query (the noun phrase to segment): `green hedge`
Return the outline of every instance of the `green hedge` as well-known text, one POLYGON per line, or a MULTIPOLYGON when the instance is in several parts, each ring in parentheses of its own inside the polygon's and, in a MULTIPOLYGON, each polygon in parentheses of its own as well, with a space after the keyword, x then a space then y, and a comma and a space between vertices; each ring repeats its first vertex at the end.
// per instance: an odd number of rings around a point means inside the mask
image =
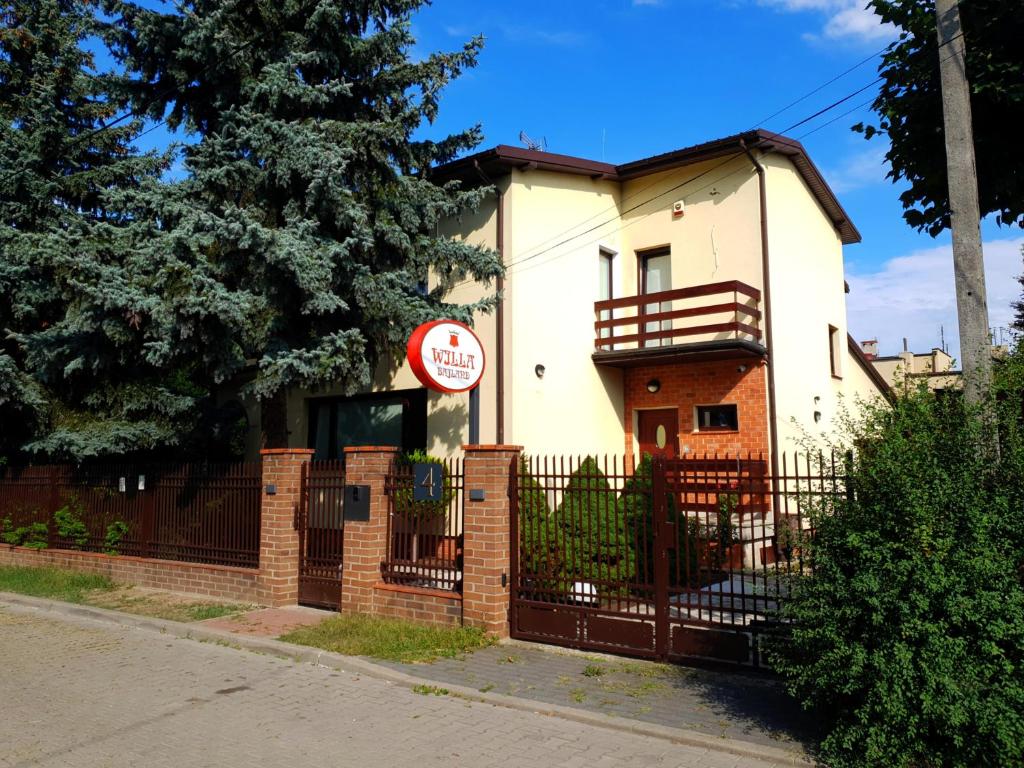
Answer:
POLYGON ((1024 442, 1021 438, 1022 394, 1019 359, 1003 365, 989 417, 967 407, 958 395, 939 397, 922 389, 899 397, 894 407, 871 407, 848 429, 847 444, 854 448, 849 494, 814 512, 813 575, 792 576, 792 597, 782 605, 781 617, 789 626, 769 647, 769 658, 796 697, 817 715, 825 730, 821 756, 829 766, 1007 766, 1024 764, 1024 552, 1021 526, 1024 507, 1024 442))

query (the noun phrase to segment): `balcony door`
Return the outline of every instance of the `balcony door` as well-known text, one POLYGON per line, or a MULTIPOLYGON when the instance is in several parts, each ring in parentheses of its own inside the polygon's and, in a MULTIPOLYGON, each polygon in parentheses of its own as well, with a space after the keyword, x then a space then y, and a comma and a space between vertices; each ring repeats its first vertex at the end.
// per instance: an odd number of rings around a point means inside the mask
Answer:
MULTIPOLYGON (((667 247, 638 252, 640 285, 640 293, 644 295, 657 293, 671 289, 671 253, 667 247)), ((671 320, 644 322, 644 334, 670 330, 672 326, 671 320)), ((648 315, 671 310, 671 302, 663 302, 644 304, 643 314, 648 315)), ((643 339, 643 347, 669 346, 672 342, 671 338, 643 339)))

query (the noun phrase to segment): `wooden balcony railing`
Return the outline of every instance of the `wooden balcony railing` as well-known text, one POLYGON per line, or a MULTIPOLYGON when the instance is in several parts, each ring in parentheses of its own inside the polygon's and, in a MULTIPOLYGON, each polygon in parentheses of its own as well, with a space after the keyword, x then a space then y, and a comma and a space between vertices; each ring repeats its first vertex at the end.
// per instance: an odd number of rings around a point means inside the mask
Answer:
POLYGON ((731 280, 709 284, 595 302, 595 347, 598 352, 678 346, 703 342, 732 340, 759 343, 761 339, 759 302, 761 297, 759 290, 740 281, 731 280))

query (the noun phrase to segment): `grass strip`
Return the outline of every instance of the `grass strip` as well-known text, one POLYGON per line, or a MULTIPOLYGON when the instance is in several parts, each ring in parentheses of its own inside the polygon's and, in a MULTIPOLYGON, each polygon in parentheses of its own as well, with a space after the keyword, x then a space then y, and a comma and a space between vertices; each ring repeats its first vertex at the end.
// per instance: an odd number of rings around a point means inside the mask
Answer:
POLYGON ((494 640, 479 629, 467 627, 441 627, 425 626, 397 619, 351 614, 326 619, 316 626, 301 628, 279 637, 283 641, 338 653, 401 662, 428 662, 441 658, 452 658, 493 644, 494 640))
POLYGON ((0 591, 4 591, 74 603, 84 603, 88 593, 99 590, 106 591, 114 589, 116 584, 105 576, 45 567, 0 566, 0 591))

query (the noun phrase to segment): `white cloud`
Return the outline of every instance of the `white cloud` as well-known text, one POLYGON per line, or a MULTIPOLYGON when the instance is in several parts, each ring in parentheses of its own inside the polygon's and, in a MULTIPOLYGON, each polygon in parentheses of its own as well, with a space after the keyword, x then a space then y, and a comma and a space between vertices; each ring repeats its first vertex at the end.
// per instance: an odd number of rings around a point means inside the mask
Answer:
POLYGON ((874 146, 848 157, 842 164, 835 168, 826 170, 824 174, 834 192, 841 194, 885 181, 886 174, 888 170, 885 159, 886 148, 876 142, 874 146))
POLYGON ((760 4, 776 8, 784 12, 793 13, 812 13, 825 19, 819 32, 805 34, 804 38, 810 41, 831 40, 848 40, 856 42, 876 42, 893 38, 896 33, 896 28, 889 24, 883 24, 873 11, 865 7, 864 0, 757 0, 760 4))
MULTIPOLYGON (((907 338, 912 351, 926 351, 940 344, 940 326, 943 330, 950 353, 958 358, 959 343, 951 245, 921 250, 886 261, 877 272, 847 275, 851 290, 847 300, 849 332, 858 340, 878 338, 881 354, 895 354, 901 349, 903 336, 907 338)), ((1013 318, 1011 303, 1021 298, 1021 287, 1016 278, 1023 271, 1021 253, 1024 237, 988 241, 984 243, 987 301, 990 327, 1008 327, 1013 318)))
POLYGON ((506 24, 501 27, 501 31, 508 40, 519 43, 538 44, 559 47, 578 47, 585 42, 586 36, 579 32, 571 30, 550 30, 538 27, 530 27, 506 24))

